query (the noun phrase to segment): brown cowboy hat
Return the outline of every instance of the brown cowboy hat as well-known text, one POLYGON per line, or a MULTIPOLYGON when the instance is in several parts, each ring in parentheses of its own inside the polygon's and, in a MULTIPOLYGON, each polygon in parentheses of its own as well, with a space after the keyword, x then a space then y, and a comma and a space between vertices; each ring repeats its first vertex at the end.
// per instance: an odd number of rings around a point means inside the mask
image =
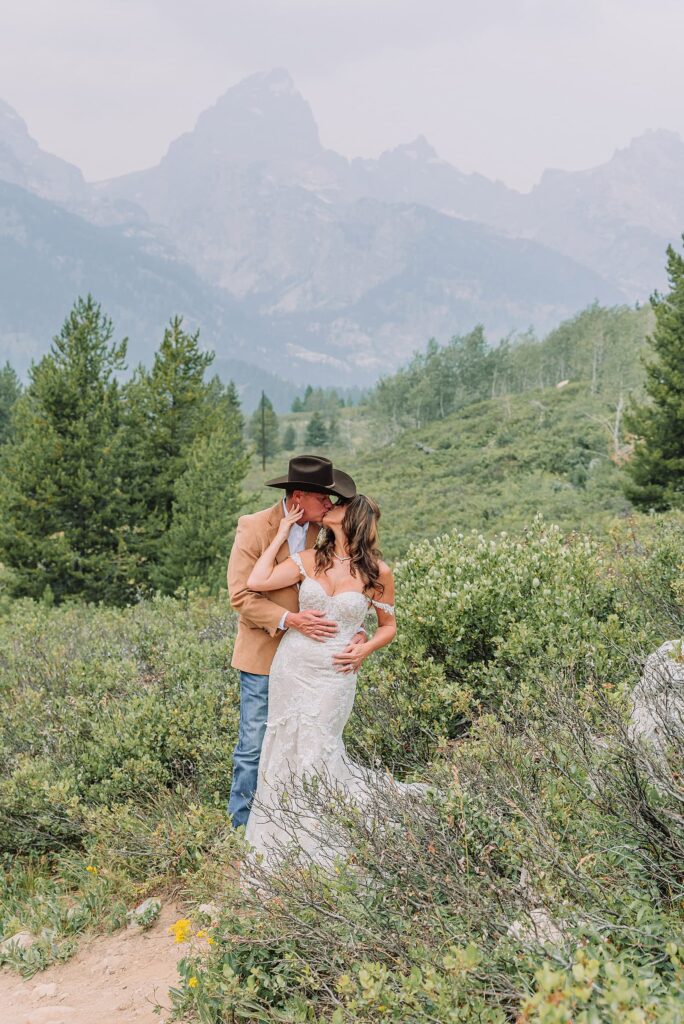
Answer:
POLYGON ((301 455, 290 459, 287 476, 280 477, 267 482, 266 486, 335 495, 350 500, 356 496, 356 487, 352 478, 340 470, 334 469, 331 461, 323 457, 311 455, 301 455))

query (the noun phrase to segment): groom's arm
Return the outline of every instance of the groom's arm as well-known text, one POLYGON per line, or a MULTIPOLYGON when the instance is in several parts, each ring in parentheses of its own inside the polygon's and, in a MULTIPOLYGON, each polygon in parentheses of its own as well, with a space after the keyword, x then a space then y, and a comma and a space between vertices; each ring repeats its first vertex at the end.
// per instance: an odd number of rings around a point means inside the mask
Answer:
POLYGON ((261 546, 241 517, 238 523, 235 539, 231 552, 228 565, 228 588, 232 607, 252 624, 265 629, 272 636, 276 635, 285 609, 265 596, 248 589, 246 583, 254 565, 262 552, 261 546))

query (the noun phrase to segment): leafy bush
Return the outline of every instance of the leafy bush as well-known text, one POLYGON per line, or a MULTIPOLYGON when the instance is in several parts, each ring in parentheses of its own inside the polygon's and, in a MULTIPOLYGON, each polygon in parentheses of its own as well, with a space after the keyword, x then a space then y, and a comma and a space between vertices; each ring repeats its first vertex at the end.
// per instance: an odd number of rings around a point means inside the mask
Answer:
POLYGON ((15 602, 0 623, 0 699, 3 705, 0 726, 0 850, 63 849, 63 844, 82 840, 88 825, 88 809, 99 805, 146 804, 151 795, 183 785, 200 801, 214 806, 227 794, 239 709, 236 674, 228 667, 234 619, 224 604, 197 598, 186 604, 165 598, 124 610, 74 606, 52 609, 28 601, 15 602))
POLYGON ((75 605, 56 608, 28 601, 10 602, 0 617, 0 907, 0 936, 8 937, 23 928, 37 937, 30 949, 14 952, 7 960, 28 975, 74 952, 74 936, 86 927, 118 925, 125 921, 126 903, 186 880, 210 858, 214 843, 226 844, 227 817, 225 808, 239 709, 236 674, 229 668, 234 622, 225 602, 193 597, 187 603, 165 598, 121 610, 75 605))
POLYGON ((343 832, 348 853, 332 874, 291 859, 274 874, 250 864, 251 884, 224 894, 225 911, 210 936, 215 940, 207 951, 186 961, 174 999, 180 1020, 194 1012, 201 1022, 330 1020, 331 1024, 370 1024, 377 1021, 434 1022, 563 1024, 567 1021, 681 1021, 684 939, 681 905, 684 897, 684 829, 678 780, 684 767, 684 747, 673 742, 665 758, 629 738, 623 726, 624 706, 600 695, 593 699, 590 718, 602 728, 598 738, 589 726, 582 707, 582 691, 560 678, 533 727, 519 720, 516 734, 492 717, 483 719, 432 775, 432 800, 408 799, 380 784, 363 812, 337 804, 324 786, 307 789, 307 811, 328 828, 333 849, 343 832))
POLYGON ((405 767, 431 759, 440 739, 453 739, 462 733, 468 721, 482 709, 499 709, 513 698, 532 714, 554 674, 569 673, 582 687, 624 692, 636 683, 645 654, 682 628, 682 567, 684 563, 684 532, 681 518, 674 516, 657 526, 632 521, 611 547, 578 535, 565 536, 539 518, 523 536, 500 535, 492 540, 477 534, 452 534, 414 545, 397 568, 398 637, 377 659, 365 664, 348 743, 358 752, 373 751, 386 763, 405 767))
MULTIPOLYGON (((18 601, 2 607, 0 623, 0 935, 28 929, 39 939, 31 949, 4 958, 27 974, 71 953, 80 930, 122 923, 130 901, 171 886, 198 904, 213 900, 225 908, 219 925, 196 929, 201 952, 186 959, 174 997, 179 1014, 202 1021, 327 1021, 367 1024, 378 1021, 552 1022, 568 1020, 676 1020, 681 971, 684 838, 681 815, 682 744, 672 735, 664 758, 632 742, 625 728, 626 698, 648 651, 682 633, 684 518, 674 515, 619 523, 608 544, 563 534, 539 520, 521 537, 447 536, 418 544, 397 568, 398 637, 382 655, 365 663, 346 743, 356 757, 384 764, 433 783, 431 800, 405 802, 380 789, 368 816, 347 808, 330 823, 352 851, 333 876, 291 865, 269 879, 270 899, 236 886, 234 867, 241 841, 227 825, 225 809, 239 710, 237 677, 229 665, 235 623, 224 598, 159 599, 122 610, 18 601)), ((311 794, 317 816, 330 817, 330 795, 323 786, 311 794)))

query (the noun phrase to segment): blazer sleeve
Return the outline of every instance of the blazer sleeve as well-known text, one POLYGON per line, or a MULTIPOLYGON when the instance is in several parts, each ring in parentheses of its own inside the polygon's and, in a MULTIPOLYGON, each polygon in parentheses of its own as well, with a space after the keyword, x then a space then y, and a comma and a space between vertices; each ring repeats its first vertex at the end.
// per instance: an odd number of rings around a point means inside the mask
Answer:
POLYGON ((258 539, 250 528, 249 521, 241 518, 238 522, 235 538, 229 559, 227 576, 231 606, 252 625, 263 628, 272 636, 276 635, 285 609, 263 595, 247 589, 246 583, 253 567, 262 552, 258 539))

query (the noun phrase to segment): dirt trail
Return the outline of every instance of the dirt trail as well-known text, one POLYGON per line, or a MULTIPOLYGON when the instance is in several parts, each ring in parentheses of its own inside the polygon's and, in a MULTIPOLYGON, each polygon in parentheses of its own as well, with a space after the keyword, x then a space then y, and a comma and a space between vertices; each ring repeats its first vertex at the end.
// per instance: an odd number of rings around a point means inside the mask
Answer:
POLYGON ((3 1024, 144 1024, 158 1024, 168 1019, 168 1013, 157 1016, 153 1008, 157 1002, 169 1009, 168 988, 179 980, 175 965, 189 950, 188 944, 175 944, 174 935, 167 932, 168 926, 185 914, 173 905, 164 905, 155 925, 145 932, 137 927, 83 941, 83 946, 75 956, 65 964, 55 965, 26 981, 6 968, 0 970, 0 1019, 3 1024))

